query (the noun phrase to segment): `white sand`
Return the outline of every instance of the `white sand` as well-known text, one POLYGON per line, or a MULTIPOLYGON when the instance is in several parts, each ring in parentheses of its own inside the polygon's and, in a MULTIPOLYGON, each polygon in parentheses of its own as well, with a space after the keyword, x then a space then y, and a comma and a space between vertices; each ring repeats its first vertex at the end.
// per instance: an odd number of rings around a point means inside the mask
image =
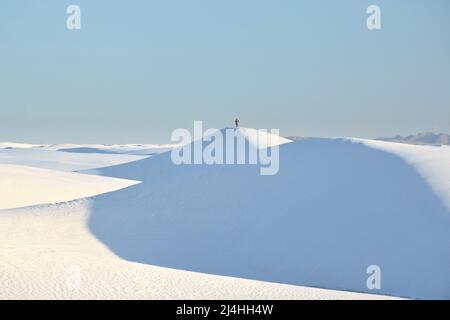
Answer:
POLYGON ((5 209, 29 206, 41 204, 63 202, 93 196, 99 194, 118 190, 139 183, 136 181, 96 176, 77 173, 66 172, 15 165, 6 165, 0 164, 0 209, 5 209))
MULTIPOLYGON (((383 272, 383 293, 411 297, 446 297, 450 289, 448 285, 449 246, 450 148, 415 146, 355 139, 369 148, 340 139, 306 139, 280 147, 281 164, 279 177, 261 178, 252 167, 217 167, 187 166, 174 169, 166 155, 130 162, 137 159, 129 158, 120 165, 97 171, 113 178, 60 171, 102 167, 118 155, 67 153, 39 148, 32 145, 13 146, 14 155, 8 164, 0 164, 0 209, 41 204, 33 207, 0 210, 0 299, 383 299, 391 297, 338 290, 328 290, 185 271, 151 265, 151 261, 163 261, 162 265, 177 265, 186 270, 213 270, 215 274, 243 273, 254 279, 281 279, 287 283, 308 284, 357 291, 365 291, 365 266, 370 263, 380 264, 383 272), (128 257, 147 264, 127 261, 128 257), (229 201, 230 191, 235 196, 229 201), (389 155, 398 155, 403 161, 389 155)), ((253 129, 241 129, 248 140, 258 146, 253 129)), ((286 144, 288 140, 279 139, 275 144, 286 144)))
POLYGON ((86 224, 89 201, 77 201, 71 203, 10 211, 0 212, 0 299, 382 299, 387 297, 380 296, 277 284, 189 272, 129 262, 118 258, 87 231, 86 224))

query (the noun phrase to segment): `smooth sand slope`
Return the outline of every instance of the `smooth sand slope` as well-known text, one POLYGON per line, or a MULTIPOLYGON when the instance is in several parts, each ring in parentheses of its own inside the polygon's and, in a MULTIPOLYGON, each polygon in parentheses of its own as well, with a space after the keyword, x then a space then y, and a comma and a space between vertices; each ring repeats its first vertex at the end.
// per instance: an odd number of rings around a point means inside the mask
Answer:
MULTIPOLYGON (((322 299, 379 299, 384 297, 379 296, 285 285, 188 272, 125 261, 114 254, 91 234, 87 226, 93 200, 78 200, 59 204, 51 204, 11 210, 0 210, 0 299, 168 299, 322 299)), ((17 145, 8 144, 8 149, 0 153, 0 161, 50 168, 44 169, 14 165, 0 165, 0 208, 31 205, 37 203, 66 201, 73 198, 108 192, 131 185, 134 181, 61 172, 103 166, 111 161, 137 160, 131 157, 99 154, 66 153, 54 150, 45 150, 35 145, 19 145, 24 150, 16 150, 17 145)), ((128 214, 134 215, 131 209, 128 214)))
MULTIPOLYGON (((261 176, 258 165, 172 165, 170 153, 94 171, 103 175, 143 182, 124 189, 66 203, 0 211, 0 298, 166 298, 193 299, 197 298, 346 299, 368 299, 385 297, 348 292, 301 287, 308 286, 418 298, 450 298, 450 214, 448 189, 450 156, 445 148, 404 149, 402 145, 391 143, 380 145, 368 140, 330 139, 305 139, 301 141, 280 144, 280 172, 274 176, 261 176), (366 286, 366 267, 374 264, 380 266, 382 273, 382 290, 369 291, 366 286)), ((253 129, 239 131, 245 136, 249 146, 260 147, 253 129)))
POLYGON ((363 143, 374 148, 386 151, 392 153, 401 157, 411 165, 416 168, 419 173, 426 181, 447 206, 450 209, 450 146, 422 146, 388 142, 369 140, 358 140, 363 143))
POLYGON ((118 190, 139 183, 136 181, 104 177, 68 172, 62 172, 51 170, 14 165, 6 165, 0 164, 0 209, 5 209, 29 206, 41 204, 63 202, 93 196, 99 194, 118 190))
POLYGON ((86 225, 90 209, 90 201, 76 201, 64 204, 44 206, 0 212, 0 299, 381 299, 385 297, 379 296, 285 285, 188 272, 129 262, 118 257, 91 235, 86 225))
MULTIPOLYGON (((258 166, 199 165, 173 166, 169 154, 99 170, 103 175, 140 180, 141 184, 93 199, 88 223, 93 234, 119 256, 127 260, 179 269, 298 285, 303 285, 361 292, 371 292, 366 285, 368 265, 378 265, 382 271, 382 288, 377 293, 414 298, 450 298, 450 211, 446 204, 449 192, 437 186, 448 184, 450 159, 446 149, 429 149, 430 157, 442 160, 429 162, 429 167, 441 174, 432 179, 422 166, 413 164, 406 154, 402 157, 389 150, 373 147, 364 143, 341 139, 311 139, 280 145, 280 172, 274 176, 260 176, 258 166)), ((420 151, 411 149, 413 155, 420 151)))
POLYGON ((28 166, 61 171, 77 171, 117 165, 146 158, 146 156, 140 156, 121 154, 107 154, 85 153, 77 153, 38 149, 29 148, 7 149, 0 149, 0 164, 10 164, 28 166))

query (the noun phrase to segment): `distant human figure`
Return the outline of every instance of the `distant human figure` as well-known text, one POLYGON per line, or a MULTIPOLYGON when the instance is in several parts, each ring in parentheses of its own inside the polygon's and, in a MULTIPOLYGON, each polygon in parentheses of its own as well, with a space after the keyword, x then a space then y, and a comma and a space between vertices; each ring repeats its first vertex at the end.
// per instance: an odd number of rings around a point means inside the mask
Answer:
POLYGON ((235 127, 238 128, 239 126, 239 122, 240 122, 239 118, 236 118, 235 121, 235 127))

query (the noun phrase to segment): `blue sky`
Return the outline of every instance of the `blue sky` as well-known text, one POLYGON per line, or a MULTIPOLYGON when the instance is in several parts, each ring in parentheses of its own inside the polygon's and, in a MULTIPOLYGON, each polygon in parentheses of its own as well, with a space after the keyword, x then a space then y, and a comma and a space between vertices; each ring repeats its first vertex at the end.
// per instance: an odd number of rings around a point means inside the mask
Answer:
POLYGON ((375 137, 424 131, 450 132, 450 2, 446 0, 399 0, 393 1, 337 0, 222 0, 64 1, 2 0, 0 6, 0 141, 38 142, 42 143, 73 142, 123 143, 132 142, 169 142, 171 131, 177 128, 192 128, 194 120, 204 120, 205 126, 219 128, 231 125, 235 115, 240 116, 242 126, 265 128, 280 128, 283 135, 375 137), (381 6, 382 31, 369 31, 366 27, 366 9, 371 3, 381 6), (81 7, 81 30, 69 31, 66 27, 66 7, 75 3, 81 7))

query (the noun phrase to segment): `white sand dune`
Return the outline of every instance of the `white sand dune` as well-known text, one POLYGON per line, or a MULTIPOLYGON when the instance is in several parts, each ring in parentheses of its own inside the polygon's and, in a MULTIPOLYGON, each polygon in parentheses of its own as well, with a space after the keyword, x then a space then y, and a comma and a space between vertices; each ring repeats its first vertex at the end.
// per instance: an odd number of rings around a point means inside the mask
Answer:
POLYGON ((273 134, 269 131, 258 130, 256 129, 242 127, 236 130, 236 134, 244 137, 249 142, 251 146, 259 148, 264 148, 276 146, 292 142, 291 140, 285 138, 278 135, 273 134))
POLYGON ((374 140, 352 139, 361 142, 369 146, 395 154, 403 158, 410 164, 416 168, 421 175, 439 196, 449 209, 450 211, 450 146, 427 146, 404 144, 400 143, 379 141, 374 140))
MULTIPOLYGON (((369 140, 327 139, 306 139, 291 143, 280 139, 280 172, 274 176, 260 176, 258 167, 253 165, 173 165, 169 153, 96 170, 99 174, 120 179, 130 179, 143 182, 112 192, 105 191, 119 181, 105 187, 106 178, 70 173, 71 177, 54 175, 67 173, 33 168, 5 167, 0 177, 21 176, 20 169, 25 170, 21 188, 8 190, 9 182, 1 189, 12 194, 46 193, 53 180, 62 189, 73 183, 75 191, 85 182, 84 192, 90 189, 91 178, 98 178, 98 196, 66 203, 0 211, 0 298, 64 298, 247 299, 372 299, 389 297, 355 292, 373 293, 414 298, 450 298, 450 209, 447 205, 450 156, 447 149, 404 149, 396 144, 380 145, 369 140), (382 289, 368 290, 366 267, 374 264, 382 269, 382 289), (303 286, 327 288, 332 290, 309 288, 303 286), (81 181, 81 175, 90 179, 81 181)), ((262 147, 268 142, 256 143, 254 130, 242 131, 250 145, 262 147)), ((59 202, 70 187, 48 202, 59 202)), ((10 200, 3 196, 0 203, 10 200)))
POLYGON ((152 155, 168 151, 178 146, 175 144, 113 144, 109 145, 101 144, 75 144, 71 143, 67 144, 32 144, 8 142, 0 143, 0 151, 3 149, 28 149, 52 151, 60 151, 76 153, 115 154, 140 155, 152 155))
POLYGON ((75 173, 65 172, 14 165, 6 165, 0 164, 0 209, 5 209, 51 203, 55 203, 74 200, 113 191, 133 185, 139 182, 128 180, 104 177, 75 173))
POLYGON ((77 153, 48 150, 29 148, 23 148, 21 149, 0 149, 0 164, 13 164, 62 171, 77 171, 111 166, 121 164, 146 158, 146 156, 141 156, 121 154, 108 154, 86 153, 77 153))
POLYGON ((19 143, 9 142, 0 142, 0 149, 13 148, 17 149, 21 149, 36 148, 41 147, 44 145, 34 144, 19 143))
POLYGON ((293 286, 189 272, 130 262, 121 259, 112 253, 89 232, 86 226, 90 208, 90 201, 76 201, 58 205, 44 206, 0 212, 0 299, 385 299, 390 297, 293 286))
POLYGON ((383 286, 377 293, 414 298, 450 298, 450 211, 444 200, 450 194, 443 189, 438 193, 434 186, 448 184, 449 154, 443 149, 428 156, 436 160, 429 163, 431 171, 422 170, 411 164, 411 158, 404 158, 382 149, 343 139, 316 139, 312 138, 280 145, 280 171, 275 176, 261 176, 256 165, 206 165, 174 166, 168 154, 112 167, 99 169, 99 174, 142 181, 139 185, 93 199, 89 217, 89 226, 94 235, 122 258, 137 262, 193 271, 283 283, 371 293, 366 286, 366 270, 369 265, 378 265, 383 272, 383 286), (428 174, 432 171, 442 174, 435 176, 435 183, 428 174))
POLYGON ((173 144, 127 144, 125 145, 53 145, 44 149, 49 150, 55 150, 67 152, 80 153, 89 153, 112 154, 142 155, 146 156, 158 154, 171 150, 179 145, 173 144))

